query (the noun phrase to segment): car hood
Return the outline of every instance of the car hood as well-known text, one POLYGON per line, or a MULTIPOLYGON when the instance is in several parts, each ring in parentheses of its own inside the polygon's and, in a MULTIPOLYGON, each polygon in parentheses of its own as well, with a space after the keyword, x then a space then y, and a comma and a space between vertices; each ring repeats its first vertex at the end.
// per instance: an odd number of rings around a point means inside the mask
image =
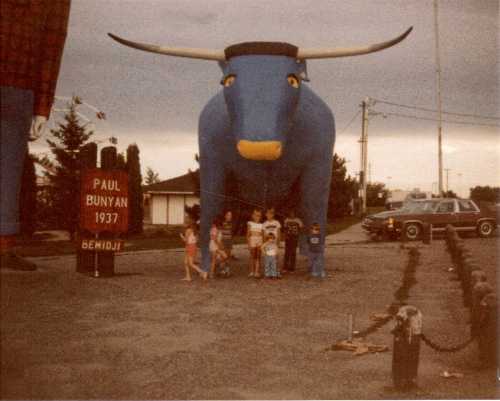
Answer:
POLYGON ((402 210, 394 210, 390 211, 386 211, 382 212, 372 215, 368 216, 368 218, 373 219, 386 219, 391 217, 400 215, 405 214, 402 210))

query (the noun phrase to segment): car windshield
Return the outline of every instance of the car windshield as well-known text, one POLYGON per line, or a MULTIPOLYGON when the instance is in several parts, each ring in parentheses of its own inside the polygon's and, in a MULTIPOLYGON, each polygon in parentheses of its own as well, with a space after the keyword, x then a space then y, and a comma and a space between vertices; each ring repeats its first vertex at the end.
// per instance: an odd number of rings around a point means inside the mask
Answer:
POLYGON ((430 201, 416 202, 410 202, 404 206, 403 210, 408 213, 432 213, 439 202, 435 201, 429 200, 430 201))

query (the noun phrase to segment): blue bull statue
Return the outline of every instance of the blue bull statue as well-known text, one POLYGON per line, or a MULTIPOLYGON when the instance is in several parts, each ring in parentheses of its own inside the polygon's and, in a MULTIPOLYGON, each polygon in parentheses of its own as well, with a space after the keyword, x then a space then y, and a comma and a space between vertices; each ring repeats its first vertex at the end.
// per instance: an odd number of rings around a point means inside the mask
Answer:
MULTIPOLYGON (((237 180, 241 195, 246 202, 259 205, 272 205, 289 196, 293 185, 298 182, 300 188, 298 213, 308 228, 313 222, 321 225, 322 250, 324 243, 335 132, 334 118, 329 106, 302 82, 307 81, 306 59, 342 57, 370 53, 387 48, 403 40, 410 32, 412 28, 393 40, 363 47, 332 49, 300 49, 288 43, 270 42, 250 42, 233 45, 223 51, 186 48, 169 48, 133 42, 108 34, 117 41, 132 48, 168 55, 219 61, 223 74, 222 83, 223 89, 210 100, 204 108, 199 119, 199 139, 201 191, 201 245, 203 270, 208 271, 210 266, 209 231, 214 218, 221 212, 224 202, 224 178, 230 173, 237 180)), ((323 264, 323 253, 319 262, 323 264)))

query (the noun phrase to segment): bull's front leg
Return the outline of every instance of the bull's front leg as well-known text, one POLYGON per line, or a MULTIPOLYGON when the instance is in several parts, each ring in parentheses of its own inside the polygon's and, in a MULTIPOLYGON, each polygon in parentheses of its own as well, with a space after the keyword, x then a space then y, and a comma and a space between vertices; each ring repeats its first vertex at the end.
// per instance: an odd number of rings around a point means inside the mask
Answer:
POLYGON ((308 248, 304 237, 301 242, 301 253, 307 253, 310 267, 314 259, 319 272, 324 272, 324 248, 326 232, 328 204, 330 190, 331 170, 331 161, 326 157, 323 159, 316 160, 306 168, 301 177, 301 190, 299 208, 300 215, 304 223, 305 229, 306 237, 311 233, 311 224, 318 223, 321 228, 321 251, 319 255, 315 256, 308 252, 308 248))
POLYGON ((210 269, 210 253, 209 249, 210 233, 211 226, 217 215, 221 213, 224 203, 224 180, 225 174, 223 165, 217 156, 217 152, 210 152, 206 153, 202 151, 200 157, 200 205, 201 209, 200 234, 201 260, 201 266, 202 270, 208 272, 210 269))

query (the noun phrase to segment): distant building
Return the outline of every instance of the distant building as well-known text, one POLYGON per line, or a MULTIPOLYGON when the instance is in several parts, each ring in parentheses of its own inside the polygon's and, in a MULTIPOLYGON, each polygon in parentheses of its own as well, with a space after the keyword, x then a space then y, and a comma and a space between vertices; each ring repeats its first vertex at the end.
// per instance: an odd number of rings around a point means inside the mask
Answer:
POLYGON ((199 197, 195 194, 197 193, 196 182, 193 177, 193 173, 187 173, 187 174, 143 187, 144 200, 145 206, 145 220, 152 224, 171 225, 180 225, 185 223, 185 206, 191 206, 195 204, 199 204, 199 197))

